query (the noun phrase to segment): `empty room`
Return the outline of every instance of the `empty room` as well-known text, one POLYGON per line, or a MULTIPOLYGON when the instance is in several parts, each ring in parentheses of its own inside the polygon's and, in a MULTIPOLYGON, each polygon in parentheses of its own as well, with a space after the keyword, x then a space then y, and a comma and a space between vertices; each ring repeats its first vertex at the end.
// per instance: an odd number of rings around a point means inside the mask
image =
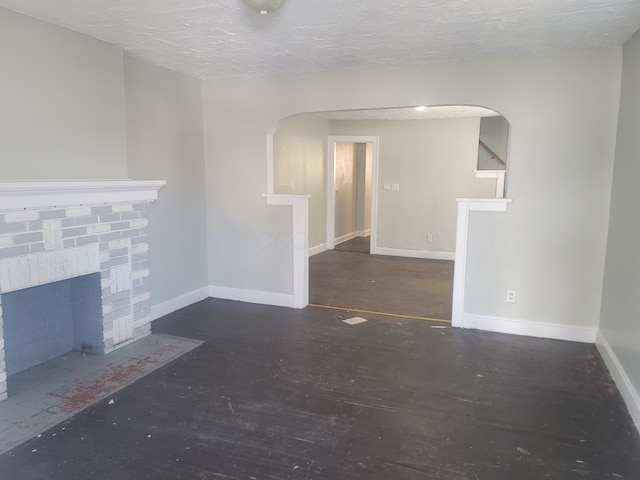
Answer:
POLYGON ((0 0, 0 479, 428 479, 449 480, 538 479, 640 479, 640 347, 637 186, 640 175, 640 2, 627 0, 461 1, 162 0, 154 2, 0 0))

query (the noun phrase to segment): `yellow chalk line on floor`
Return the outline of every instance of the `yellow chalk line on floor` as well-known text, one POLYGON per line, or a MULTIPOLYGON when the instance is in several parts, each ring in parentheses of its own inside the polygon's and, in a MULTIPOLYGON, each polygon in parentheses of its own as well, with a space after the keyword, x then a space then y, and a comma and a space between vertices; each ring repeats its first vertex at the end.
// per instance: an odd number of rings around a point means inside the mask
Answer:
POLYGON ((335 310, 356 312, 359 313, 369 314, 386 316, 399 318, 412 319, 424 320, 443 323, 451 324, 451 320, 438 319, 434 318, 417 316, 397 314, 381 312, 358 309, 352 308, 348 308, 314 304, 309 304, 310 307, 314 307, 335 310))

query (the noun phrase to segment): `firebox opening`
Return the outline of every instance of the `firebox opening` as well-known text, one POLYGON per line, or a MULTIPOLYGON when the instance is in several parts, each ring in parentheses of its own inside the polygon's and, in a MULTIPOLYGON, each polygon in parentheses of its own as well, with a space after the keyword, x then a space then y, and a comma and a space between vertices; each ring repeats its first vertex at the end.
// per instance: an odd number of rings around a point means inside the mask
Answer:
POLYGON ((4 333, 6 372, 10 376, 74 350, 81 351, 83 345, 95 348, 103 343, 102 306, 100 272, 81 276, 2 294, 2 311, 4 322, 4 333))

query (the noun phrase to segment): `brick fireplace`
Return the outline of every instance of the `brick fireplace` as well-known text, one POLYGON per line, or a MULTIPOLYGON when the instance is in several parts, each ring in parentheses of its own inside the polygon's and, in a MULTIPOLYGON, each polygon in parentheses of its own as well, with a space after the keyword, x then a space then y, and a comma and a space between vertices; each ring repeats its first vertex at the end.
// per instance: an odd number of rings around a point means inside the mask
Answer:
POLYGON ((126 181, 0 182, 0 400, 7 398, 7 373, 12 374, 48 360, 50 356, 66 352, 59 350, 82 349, 104 354, 150 334, 150 308, 147 224, 149 203, 157 199, 157 191, 165 183, 161 181, 126 181), (65 338, 54 338, 54 332, 61 332, 65 338), (41 292, 40 286, 51 286, 41 292))

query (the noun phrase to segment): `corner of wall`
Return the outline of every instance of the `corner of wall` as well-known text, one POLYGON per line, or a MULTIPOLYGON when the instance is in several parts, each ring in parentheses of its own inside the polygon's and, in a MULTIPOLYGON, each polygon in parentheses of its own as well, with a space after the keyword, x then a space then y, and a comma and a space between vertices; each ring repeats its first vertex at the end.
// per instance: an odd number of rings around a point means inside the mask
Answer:
POLYGON ((623 398, 633 421, 640 433, 640 395, 635 389, 630 379, 625 370, 603 332, 600 328, 597 333, 596 341, 596 345, 611 375, 623 398))

